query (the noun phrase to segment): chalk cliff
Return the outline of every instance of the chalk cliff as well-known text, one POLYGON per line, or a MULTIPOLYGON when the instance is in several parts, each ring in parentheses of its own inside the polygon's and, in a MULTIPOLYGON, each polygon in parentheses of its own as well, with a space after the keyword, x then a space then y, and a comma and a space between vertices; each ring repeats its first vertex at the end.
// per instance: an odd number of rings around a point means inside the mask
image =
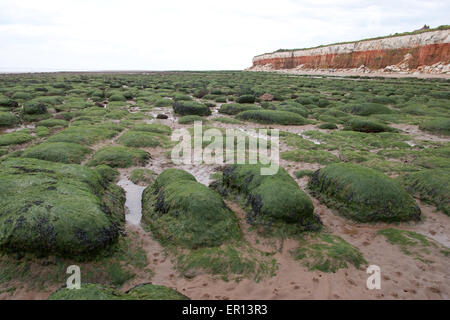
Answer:
POLYGON ((431 73, 450 74, 450 28, 442 28, 419 33, 388 37, 362 41, 322 46, 316 48, 293 50, 284 50, 257 56, 253 58, 253 66, 248 70, 257 71, 265 71, 290 69, 303 70, 326 70, 330 71, 341 70, 349 70, 365 72, 377 71, 388 72, 419 73, 431 73))

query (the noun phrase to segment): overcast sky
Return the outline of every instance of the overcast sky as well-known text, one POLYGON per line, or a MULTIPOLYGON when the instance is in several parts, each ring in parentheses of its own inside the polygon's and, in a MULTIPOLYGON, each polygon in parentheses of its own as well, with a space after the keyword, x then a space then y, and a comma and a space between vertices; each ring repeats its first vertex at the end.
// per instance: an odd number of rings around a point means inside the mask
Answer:
POLYGON ((409 0, 401 1, 329 0, 299 1, 293 0, 259 0, 255 1, 239 0, 192 0, 188 1, 170 0, 158 1, 122 0, 0 0, 0 72, 20 71, 95 70, 215 70, 242 69, 251 66, 252 56, 282 48, 300 48, 415 30, 427 24, 433 27, 450 23, 450 0, 429 0, 423 1, 409 0))

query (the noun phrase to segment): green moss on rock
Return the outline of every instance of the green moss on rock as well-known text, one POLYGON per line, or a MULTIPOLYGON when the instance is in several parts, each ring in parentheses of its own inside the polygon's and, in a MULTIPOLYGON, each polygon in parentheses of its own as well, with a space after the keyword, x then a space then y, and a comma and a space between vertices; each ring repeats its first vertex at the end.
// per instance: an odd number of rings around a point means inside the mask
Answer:
POLYGON ((26 158, 11 158, 0 163, 0 249, 12 252, 30 252, 39 254, 78 255, 87 255, 100 249, 112 243, 119 235, 124 223, 124 204, 125 198, 123 190, 115 185, 108 182, 96 171, 79 165, 71 165, 26 158))
POLYGON ((237 102, 240 103, 254 103, 255 101, 255 97, 254 95, 246 94, 247 95, 242 95, 237 98, 237 102))
POLYGON ((188 115, 179 118, 178 121, 179 124, 191 124, 197 121, 204 121, 205 119, 200 116, 196 115, 188 115))
POLYGON ((60 132, 49 138, 48 142, 63 142, 76 143, 84 145, 92 145, 106 139, 112 138, 118 134, 118 131, 108 127, 96 126, 86 126, 78 126, 70 127, 60 132))
POLYGON ((393 111, 386 106, 381 104, 375 103, 359 103, 361 104, 351 106, 350 108, 350 112, 357 115, 364 116, 368 116, 374 114, 391 114, 392 112, 393 111))
POLYGON ((421 215, 421 211, 411 196, 404 190, 400 184, 378 171, 349 163, 339 163, 330 165, 315 172, 309 182, 308 186, 314 196, 326 204, 338 210, 342 215, 360 222, 373 222, 377 221, 392 222, 415 220, 419 220, 421 215))
POLYGON ((22 144, 32 141, 34 139, 32 135, 31 134, 29 129, 24 129, 19 131, 3 134, 0 135, 0 146, 8 146, 22 144))
POLYGON ((253 104, 241 104, 235 103, 237 104, 224 104, 220 107, 219 112, 219 113, 231 115, 235 115, 241 112, 247 111, 250 110, 256 110, 260 109, 259 107, 253 104))
POLYGON ((21 157, 29 158, 33 158, 55 162, 79 164, 92 150, 84 146, 77 144, 73 143, 59 142, 51 143, 53 142, 47 142, 32 147, 25 150, 21 157))
POLYGON ((306 230, 316 230, 320 227, 318 221, 314 214, 314 207, 311 200, 299 187, 294 179, 282 168, 274 175, 261 175, 261 165, 230 165, 223 169, 222 180, 212 186, 224 194, 237 194, 244 198, 249 208, 247 212, 247 219, 251 224, 264 225, 280 222, 297 225, 306 230))
POLYGON ((301 260, 309 270, 317 270, 323 272, 335 272, 340 269, 347 268, 349 263, 358 269, 362 265, 367 263, 358 249, 348 243, 340 237, 329 234, 322 234, 309 239, 300 241, 300 245, 293 253, 294 258, 297 260, 301 260))
POLYGON ((50 296, 47 300, 123 300, 125 295, 118 290, 111 288, 98 284, 85 284, 79 289, 73 289, 63 288, 57 291, 50 296))
POLYGON ((13 109, 18 107, 19 106, 17 102, 17 101, 11 99, 3 96, 0 96, 0 107, 4 107, 9 109, 13 109))
POLYGON ((211 111, 206 105, 199 103, 191 101, 183 101, 181 102, 176 102, 173 104, 173 108, 175 113, 181 115, 192 115, 207 116, 211 115, 211 111))
POLYGON ((130 180, 135 184, 140 184, 147 185, 151 183, 153 183, 156 178, 157 174, 153 171, 149 169, 142 168, 138 168, 138 169, 133 170, 130 176, 130 180))
POLYGON ((28 102, 24 104, 23 109, 23 113, 27 115, 34 115, 43 114, 47 113, 47 108, 45 104, 40 102, 28 102))
POLYGON ((189 298, 183 295, 177 291, 173 289, 164 286, 160 286, 151 284, 142 284, 144 285, 139 285, 135 287, 127 292, 128 298, 134 300, 189 300, 189 298))
POLYGON ((450 173, 448 169, 428 169, 410 173, 400 177, 400 181, 412 195, 418 196, 422 200, 435 205, 437 209, 443 211, 445 214, 450 215, 450 173))
POLYGON ((240 231, 234 215, 225 204, 218 193, 197 182, 192 175, 182 170, 174 169, 169 169, 161 173, 153 184, 144 190, 142 201, 143 221, 151 227, 154 235, 164 243, 192 249, 203 247, 219 246, 227 241, 240 238, 240 231))
POLYGON ((155 147, 165 145, 169 142, 168 138, 164 135, 150 132, 139 131, 135 131, 129 130, 122 135, 118 140, 118 142, 128 147, 155 147))
POLYGON ((388 243, 398 246, 403 253, 413 257, 421 262, 431 264, 436 256, 438 254, 442 254, 447 257, 449 256, 450 250, 436 241, 421 234, 412 231, 389 228, 387 229, 379 230, 377 234, 385 237, 388 243))
POLYGON ((440 119, 436 119, 425 121, 418 127, 422 130, 445 135, 450 135, 450 119, 448 118, 438 118, 440 119))
POLYGON ((0 128, 10 128, 14 127, 19 124, 19 118, 12 113, 8 112, 0 112, 0 128))
POLYGON ((306 119, 298 114, 292 112, 273 110, 251 110, 249 111, 245 111, 238 114, 237 118, 241 120, 250 121, 265 124, 271 124, 294 125, 304 125, 307 123, 306 119))
POLYGON ((94 168, 102 177, 105 181, 111 182, 115 182, 120 175, 119 171, 107 165, 100 165, 94 168))
POLYGON ((353 131, 369 133, 388 132, 393 131, 395 130, 388 126, 375 121, 360 118, 356 118, 354 119, 353 119, 348 122, 348 126, 345 128, 353 131))
POLYGON ((37 127, 35 130, 36 136, 40 138, 46 137, 50 135, 50 129, 46 127, 40 126, 42 127, 37 127))
POLYGON ((319 126, 319 129, 323 129, 334 130, 338 129, 337 125, 333 123, 324 123, 319 126))
POLYGON ((141 166, 146 164, 150 157, 147 152, 139 149, 126 147, 116 146, 108 146, 110 147, 105 147, 97 151, 87 163, 88 166, 97 166, 103 164, 116 168, 127 168, 133 166, 141 166))
POLYGON ((159 286, 151 284, 147 284, 139 285, 124 293, 120 291, 100 284, 85 284, 79 289, 74 289, 62 288, 51 295, 48 299, 51 300, 189 300, 189 298, 170 288, 163 286, 159 286))
POLYGON ((170 127, 160 123, 156 122, 155 123, 147 124, 139 124, 135 125, 132 129, 134 131, 140 131, 157 133, 161 134, 170 135, 171 133, 171 129, 170 127))

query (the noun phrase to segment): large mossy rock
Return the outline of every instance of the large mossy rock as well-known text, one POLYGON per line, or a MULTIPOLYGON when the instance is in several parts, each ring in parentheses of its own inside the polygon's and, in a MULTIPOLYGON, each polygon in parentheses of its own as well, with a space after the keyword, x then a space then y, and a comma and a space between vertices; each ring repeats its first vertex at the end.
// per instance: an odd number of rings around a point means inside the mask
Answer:
POLYGON ((205 105, 204 104, 192 101, 184 101, 180 102, 174 102, 173 107, 173 109, 175 113, 183 116, 186 115, 191 115, 208 116, 212 114, 211 110, 205 105))
POLYGON ((346 130, 349 130, 358 132, 371 133, 388 132, 395 131, 394 129, 388 126, 378 122, 362 118, 354 118, 349 121, 346 130))
POLYGON ((314 207, 312 201, 299 187, 295 180, 290 176, 284 168, 279 168, 279 172, 274 175, 261 175, 261 165, 230 165, 224 169, 221 181, 213 187, 217 188, 223 194, 236 193, 243 197, 249 206, 248 219, 250 223, 264 223, 281 222, 303 226, 307 230, 315 230, 319 228, 319 224, 317 219, 314 215, 314 207))
POLYGON ((232 104, 223 104, 218 111, 219 113, 231 115, 237 115, 238 113, 250 110, 257 110, 261 108, 256 105, 252 104, 240 104, 234 103, 232 104))
POLYGON ((418 196, 421 200, 436 205, 437 209, 443 211, 445 214, 450 215, 450 171, 447 169, 428 169, 406 174, 400 178, 400 181, 412 195, 418 196))
POLYGON ((118 134, 118 130, 113 127, 109 128, 104 126, 102 128, 100 125, 96 126, 72 126, 54 135, 47 140, 50 142, 61 142, 76 143, 84 145, 92 145, 106 139, 110 139, 118 134))
POLYGON ((41 255, 49 254, 66 255, 88 255, 112 243, 118 236, 124 224, 124 206, 125 198, 123 190, 112 183, 106 177, 96 170, 77 165, 62 164, 35 159, 19 158, 11 158, 0 163, 0 250, 11 252, 29 252, 41 255))
POLYGON ((360 104, 353 105, 349 107, 351 113, 357 115, 364 116, 368 116, 374 114, 391 114, 392 110, 386 106, 382 104, 374 103, 358 103, 360 104))
POLYGON ((50 295, 49 300, 189 300, 189 298, 170 288, 163 286, 148 284, 139 285, 125 293, 115 289, 98 284, 85 284, 79 289, 71 289, 63 288, 50 295))
POLYGON ((0 128, 10 128, 15 126, 19 124, 19 122, 20 122, 18 117, 12 113, 8 112, 1 112, 0 110, 0 128))
POLYGON ((162 124, 158 122, 155 122, 150 124, 140 123, 135 125, 131 130, 136 131, 149 132, 170 135, 172 131, 170 127, 166 125, 162 124))
POLYGON ((29 129, 23 129, 13 132, 4 134, 0 134, 0 146, 9 146, 23 144, 31 141, 35 138, 31 135, 31 133, 29 129))
POLYGON ((46 142, 26 149, 22 155, 22 157, 29 158, 34 158, 48 161, 66 163, 74 163, 79 164, 92 150, 82 145, 73 143, 61 142, 46 142))
POLYGON ((241 120, 248 121, 265 124, 270 124, 293 125, 303 125, 307 124, 307 120, 299 114, 291 112, 274 110, 250 110, 239 113, 236 117, 241 120))
POLYGON ((134 147, 138 148, 143 147, 155 147, 165 145, 169 142, 169 139, 163 134, 156 133, 143 131, 137 131, 129 130, 122 135, 118 140, 118 142, 128 147, 134 147))
POLYGON ((421 215, 421 211, 411 196, 404 190, 400 184, 378 171, 368 168, 348 163, 339 163, 330 165, 315 172, 311 178, 308 186, 314 196, 327 205, 336 209, 343 215, 359 222, 374 222, 378 221, 393 222, 415 220, 419 220, 421 215))
POLYGON ((142 200, 143 222, 149 225, 156 237, 165 243, 192 249, 203 247, 219 246, 228 240, 237 239, 241 236, 236 219, 233 213, 226 205, 218 193, 197 182, 194 176, 185 171, 177 169, 168 169, 159 175, 155 182, 144 190, 142 200))
POLYGON ((87 163, 88 166, 96 166, 104 164, 115 168, 128 168, 132 166, 141 166, 145 165, 150 158, 150 155, 146 151, 139 149, 130 147, 114 146, 106 146, 97 151, 87 163))
POLYGON ((420 130, 422 130, 445 135, 450 135, 450 118, 445 118, 441 117, 441 118, 434 119, 426 121, 423 122, 419 127, 420 130))

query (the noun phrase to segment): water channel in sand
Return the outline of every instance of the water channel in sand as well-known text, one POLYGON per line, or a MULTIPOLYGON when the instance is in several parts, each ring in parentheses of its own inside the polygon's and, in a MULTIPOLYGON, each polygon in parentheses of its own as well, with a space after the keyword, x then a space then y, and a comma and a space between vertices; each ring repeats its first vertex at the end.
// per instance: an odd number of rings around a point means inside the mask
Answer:
POLYGON ((135 225, 139 225, 141 220, 142 214, 142 193, 146 187, 137 185, 125 178, 123 178, 118 182, 118 186, 122 187, 126 193, 126 201, 125 205, 127 209, 126 220, 129 224, 135 225))

